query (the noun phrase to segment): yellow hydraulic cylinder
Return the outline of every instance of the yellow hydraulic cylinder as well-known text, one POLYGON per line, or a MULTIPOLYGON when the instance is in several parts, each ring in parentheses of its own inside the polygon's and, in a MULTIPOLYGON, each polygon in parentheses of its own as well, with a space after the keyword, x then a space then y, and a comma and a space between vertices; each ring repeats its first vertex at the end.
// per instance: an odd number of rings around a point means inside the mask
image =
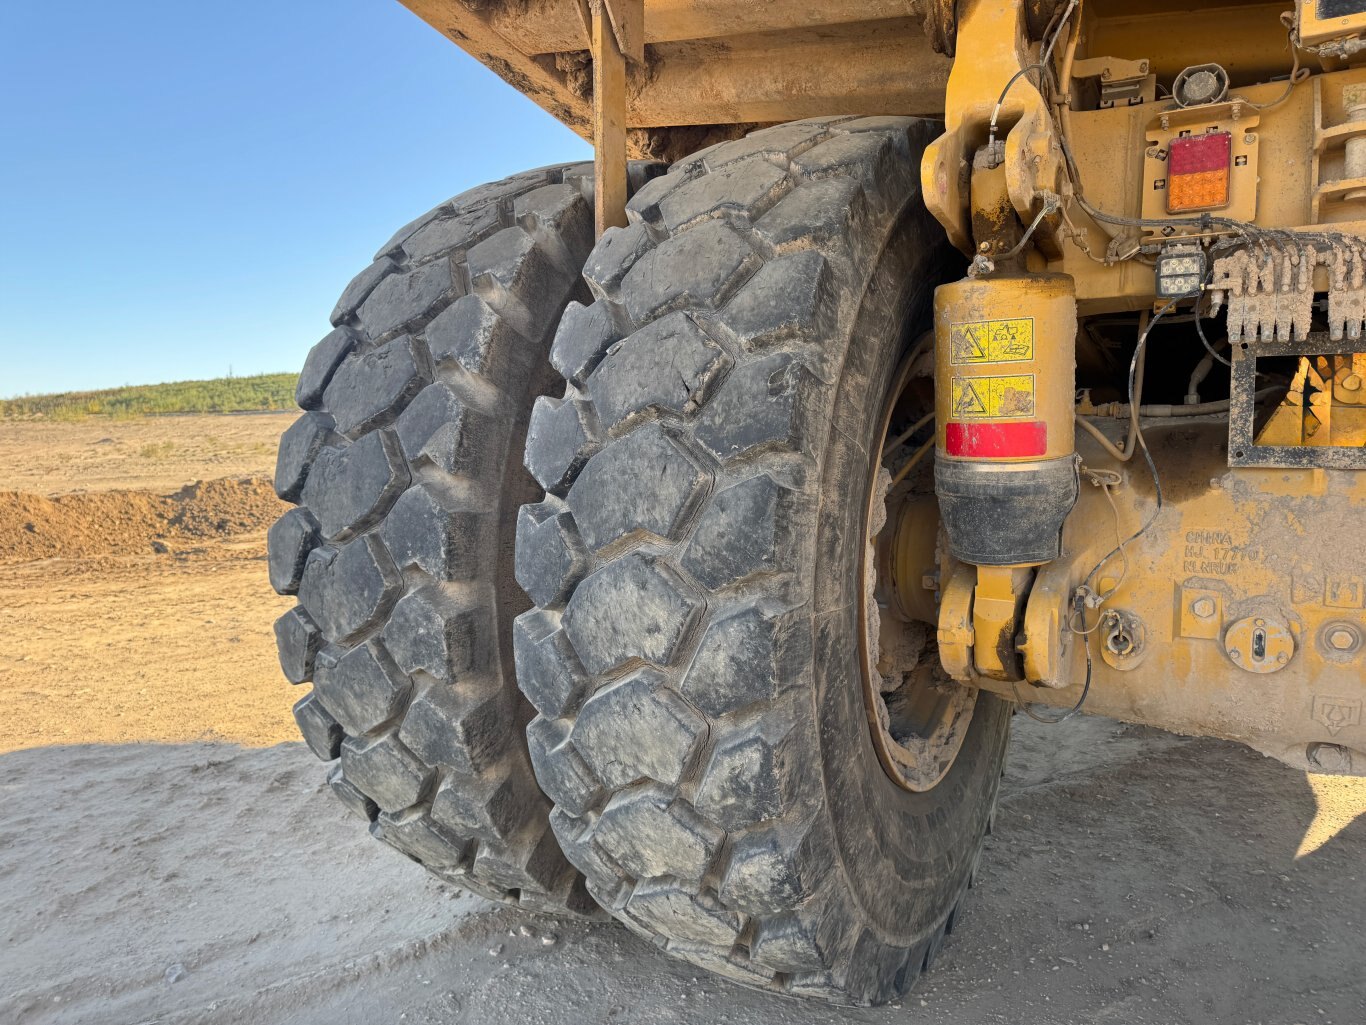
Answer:
POLYGON ((982 565, 1039 565, 1059 556, 1062 524, 1077 498, 1078 480, 1074 435, 1076 300, 1071 276, 1048 274, 970 278, 942 286, 936 292, 936 490, 952 554, 961 561, 982 565))

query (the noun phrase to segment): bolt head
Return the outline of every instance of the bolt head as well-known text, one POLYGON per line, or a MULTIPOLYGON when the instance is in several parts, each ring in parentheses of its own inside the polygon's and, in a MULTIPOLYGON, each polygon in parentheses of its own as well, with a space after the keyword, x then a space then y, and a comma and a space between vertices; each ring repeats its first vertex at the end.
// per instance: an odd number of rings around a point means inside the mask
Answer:
POLYGON ((1197 598, 1192 604, 1191 610, 1198 618, 1207 619, 1213 616, 1215 612, 1215 603, 1213 599, 1208 597, 1197 598))
POLYGON ((1362 385, 1361 378, 1355 374, 1350 374, 1343 380, 1342 385, 1345 390, 1352 391, 1356 391, 1360 389, 1362 385))
POLYGON ((1344 652, 1352 650, 1356 644, 1356 638, 1352 632, 1344 628, 1338 628, 1330 632, 1327 637, 1328 645, 1337 651, 1344 652))

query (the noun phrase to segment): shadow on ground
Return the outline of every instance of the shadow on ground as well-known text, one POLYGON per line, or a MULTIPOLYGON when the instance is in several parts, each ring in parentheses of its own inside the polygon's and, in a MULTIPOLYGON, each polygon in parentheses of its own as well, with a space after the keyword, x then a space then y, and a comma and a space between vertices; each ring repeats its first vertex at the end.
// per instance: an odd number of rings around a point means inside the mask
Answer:
POLYGON ((1181 739, 1096 719, 1049 728, 1019 720, 996 833, 988 842, 981 883, 935 969, 902 1006, 843 1012, 733 987, 700 974, 615 927, 522 916, 446 888, 369 837, 322 786, 323 770, 299 744, 254 750, 221 745, 52 746, 0 756, 0 930, 0 1021, 20 1023, 380 1023, 765 1023, 892 1022, 965 1023, 1313 1023, 1355 1025, 1366 1019, 1361 937, 1366 894, 1366 818, 1350 822, 1312 854, 1294 857, 1317 809, 1306 777, 1234 745, 1181 739))

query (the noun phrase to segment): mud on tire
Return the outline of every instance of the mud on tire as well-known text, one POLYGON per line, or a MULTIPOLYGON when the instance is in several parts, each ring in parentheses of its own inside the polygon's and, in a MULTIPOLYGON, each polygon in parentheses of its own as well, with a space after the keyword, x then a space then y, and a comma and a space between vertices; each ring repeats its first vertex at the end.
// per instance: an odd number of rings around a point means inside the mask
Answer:
MULTIPOLYGON (((579 271, 593 241, 592 164, 535 170, 468 191, 402 228, 345 290, 331 317, 335 329, 313 348, 299 379, 297 400, 304 413, 281 439, 275 483, 279 497, 298 504, 269 531, 269 571, 275 590, 298 597, 298 605, 275 624, 281 664, 291 682, 314 684, 293 710, 307 745, 332 767, 330 786, 375 835, 438 875, 488 897, 548 911, 594 911, 578 872, 565 860, 548 825, 549 804, 534 781, 522 730, 532 713, 512 682, 511 622, 527 603, 513 578, 513 537, 518 506, 540 494, 519 463, 532 400, 558 380, 545 358, 561 310, 583 288, 579 271)), ((653 172, 647 164, 635 166, 637 181, 653 172)))
POLYGON ((999 781, 1010 706, 980 694, 968 737, 947 778, 926 794, 900 790, 884 773, 869 738, 857 656, 865 497, 878 451, 876 415, 911 328, 925 329, 933 285, 961 268, 918 198, 919 159, 936 126, 907 118, 818 119, 771 128, 696 154, 645 186, 629 204, 630 226, 605 234, 584 270, 596 301, 567 310, 551 354, 567 383, 563 398, 540 398, 529 429, 526 463, 549 495, 522 511, 518 539, 519 575, 539 607, 518 618, 515 639, 519 683, 538 712, 527 733, 541 788, 557 803, 551 820, 567 855, 587 876, 590 892, 629 927, 697 965, 751 985, 863 1005, 903 994, 940 947, 973 874, 999 781))

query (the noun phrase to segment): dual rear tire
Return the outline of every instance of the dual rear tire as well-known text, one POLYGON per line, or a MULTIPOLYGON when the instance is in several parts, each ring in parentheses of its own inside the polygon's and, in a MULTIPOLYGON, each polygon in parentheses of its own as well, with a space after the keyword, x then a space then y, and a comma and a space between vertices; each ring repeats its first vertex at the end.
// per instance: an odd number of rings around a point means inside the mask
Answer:
POLYGON ((637 932, 686 960, 747 984, 844 1003, 878 1003, 904 994, 952 928, 991 817, 1007 738, 1009 705, 979 693, 963 748, 938 786, 912 794, 885 773, 871 739, 858 658, 868 495, 880 457, 879 411, 913 330, 926 324, 933 285, 959 269, 918 197, 918 160, 935 127, 910 118, 826 118, 780 126, 701 152, 644 184, 629 204, 630 223, 590 247, 591 221, 579 171, 537 171, 455 204, 402 232, 338 305, 338 329, 313 352, 299 388, 306 415, 281 444, 280 494, 301 504, 271 531, 272 582, 301 601, 278 627, 286 675, 315 682, 295 713, 313 750, 338 762, 332 785, 382 839, 470 889, 535 907, 589 911, 590 897, 637 932), (438 291, 429 268, 440 258, 455 268, 438 291), (444 232, 443 258, 419 240, 444 232), (529 481, 517 471, 523 433, 529 481), (461 236, 462 218, 488 234, 461 236))

